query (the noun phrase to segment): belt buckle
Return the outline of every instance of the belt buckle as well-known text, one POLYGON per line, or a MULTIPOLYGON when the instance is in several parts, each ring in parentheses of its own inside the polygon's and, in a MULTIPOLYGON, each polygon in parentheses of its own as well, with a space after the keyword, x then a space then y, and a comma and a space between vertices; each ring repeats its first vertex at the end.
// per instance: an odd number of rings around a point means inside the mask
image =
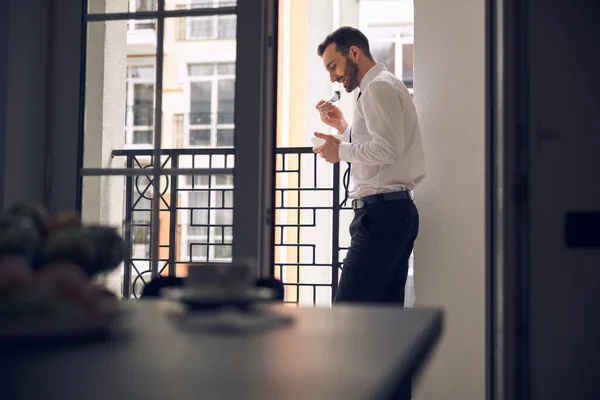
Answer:
POLYGON ((356 210, 364 208, 365 204, 366 203, 362 200, 358 199, 354 199, 352 202, 352 206, 354 210, 356 210))

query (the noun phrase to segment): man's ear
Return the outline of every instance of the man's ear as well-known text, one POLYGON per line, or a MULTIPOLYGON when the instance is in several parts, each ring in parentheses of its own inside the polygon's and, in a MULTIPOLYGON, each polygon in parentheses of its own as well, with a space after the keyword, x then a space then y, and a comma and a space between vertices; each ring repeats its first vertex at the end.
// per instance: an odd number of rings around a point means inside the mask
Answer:
POLYGON ((360 57, 360 49, 356 46, 351 46, 349 50, 349 55, 352 60, 353 61, 357 63, 360 57))

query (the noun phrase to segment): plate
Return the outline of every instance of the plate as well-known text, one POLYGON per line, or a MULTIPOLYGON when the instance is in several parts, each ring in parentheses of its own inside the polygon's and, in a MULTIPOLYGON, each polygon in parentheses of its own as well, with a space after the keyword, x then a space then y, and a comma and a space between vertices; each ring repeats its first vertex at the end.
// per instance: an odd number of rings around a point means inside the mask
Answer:
POLYGON ((271 288, 261 287, 252 287, 243 292, 234 294, 223 292, 225 291, 211 291, 199 290, 192 287, 173 287, 171 288, 164 288, 161 292, 161 296, 171 300, 183 303, 191 309, 195 310, 220 308, 230 306, 245 308, 256 303, 270 302, 276 299, 277 292, 271 288))

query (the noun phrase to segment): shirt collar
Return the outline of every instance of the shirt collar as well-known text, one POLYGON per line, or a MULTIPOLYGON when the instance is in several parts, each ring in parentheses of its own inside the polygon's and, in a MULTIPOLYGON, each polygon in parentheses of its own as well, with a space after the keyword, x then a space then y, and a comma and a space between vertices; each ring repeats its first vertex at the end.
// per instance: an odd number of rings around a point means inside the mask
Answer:
POLYGON ((364 76, 359 86, 361 92, 363 92, 367 86, 378 74, 382 72, 387 71, 387 69, 384 64, 380 63, 370 68, 364 76))

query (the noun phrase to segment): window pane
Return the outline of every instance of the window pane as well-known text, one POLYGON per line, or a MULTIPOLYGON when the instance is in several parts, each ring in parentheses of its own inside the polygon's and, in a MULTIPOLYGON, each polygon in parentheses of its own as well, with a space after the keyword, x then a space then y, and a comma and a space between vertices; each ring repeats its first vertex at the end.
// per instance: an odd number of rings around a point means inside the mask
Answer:
POLYGON ((218 259, 230 259, 232 256, 232 246, 218 245, 220 246, 215 246, 215 258, 218 259))
POLYGON ((155 70, 154 66, 130 66, 128 68, 129 74, 131 78, 141 78, 149 80, 154 82, 155 76, 155 70))
POLYGON ((218 83, 218 123, 221 124, 225 123, 232 124, 234 121, 234 110, 235 88, 235 80, 231 79, 220 79, 218 83))
POLYGON ((192 64, 188 66, 188 74, 191 76, 212 76, 214 73, 214 65, 212 64, 192 64))
MULTIPOLYGON (((119 13, 128 12, 151 11, 157 10, 157 0, 88 0, 88 13, 92 14, 103 13, 119 13)), ((172 0, 166 0, 167 2, 172 0)))
MULTIPOLYGON (((156 10, 156 0, 135 0, 135 11, 151 11, 156 10)), ((129 1, 132 2, 132 0, 129 1)))
POLYGON ((218 129, 217 134, 217 147, 233 147, 234 145, 234 130, 232 129, 218 129))
POLYGON ((165 9, 189 9, 206 8, 229 7, 237 5, 237 0, 195 0, 187 1, 179 0, 175 1, 171 0, 166 0, 165 9))
POLYGON ((155 65, 156 33, 149 34, 146 39, 140 41, 138 36, 133 36, 127 29, 127 21, 108 21, 87 23, 86 64, 85 78, 84 145, 84 168, 115 168, 126 167, 125 158, 112 158, 111 153, 116 150, 124 150, 128 144, 151 144, 154 133, 155 65), (123 122, 125 134, 119 129, 114 129, 123 122))
POLYGON ((200 244, 192 242, 191 244, 190 242, 191 248, 191 259, 190 261, 198 262, 207 261, 208 259, 208 246, 204 244, 200 244))
POLYGON ((209 186, 208 185, 209 179, 209 175, 196 175, 192 176, 185 176, 186 186, 194 188, 205 187, 209 186))
POLYGON ((211 142, 210 137, 210 130, 206 129, 195 129, 190 131, 190 135, 189 142, 190 146, 210 146, 211 142))
POLYGON ((237 21, 235 16, 218 16, 218 39, 232 39, 236 38, 236 29, 237 21))
POLYGON ((190 87, 190 123, 194 125, 203 124, 210 124, 212 108, 212 100, 211 96, 212 90, 212 84, 209 82, 191 82, 190 87))
POLYGON ((233 63, 219 63, 217 66, 217 74, 220 75, 235 75, 235 64, 233 63))
POLYGON ((231 210, 213 210, 211 213, 211 224, 222 225, 231 225, 233 221, 233 211, 231 210))
POLYGON ((233 175, 214 175, 213 178, 213 186, 222 187, 233 187, 233 175))
POLYGON ((411 44, 402 44, 402 62, 403 66, 402 73, 402 79, 407 86, 407 87, 412 88, 413 86, 414 57, 414 46, 411 42, 411 44))
POLYGON ((215 37, 214 27, 215 19, 214 17, 188 17, 186 23, 186 33, 185 38, 188 40, 200 40, 211 39, 215 37))
POLYGON ((152 144, 153 142, 153 136, 152 138, 153 133, 152 130, 137 130, 133 131, 133 137, 132 144, 152 144))
POLYGON ((395 43, 371 43, 371 52, 373 56, 378 63, 384 63, 389 71, 396 74, 395 57, 395 43))
POLYGON ((150 84, 134 84, 134 94, 133 92, 134 100, 134 120, 133 122, 134 126, 153 126, 153 114, 154 92, 154 83, 150 84))

